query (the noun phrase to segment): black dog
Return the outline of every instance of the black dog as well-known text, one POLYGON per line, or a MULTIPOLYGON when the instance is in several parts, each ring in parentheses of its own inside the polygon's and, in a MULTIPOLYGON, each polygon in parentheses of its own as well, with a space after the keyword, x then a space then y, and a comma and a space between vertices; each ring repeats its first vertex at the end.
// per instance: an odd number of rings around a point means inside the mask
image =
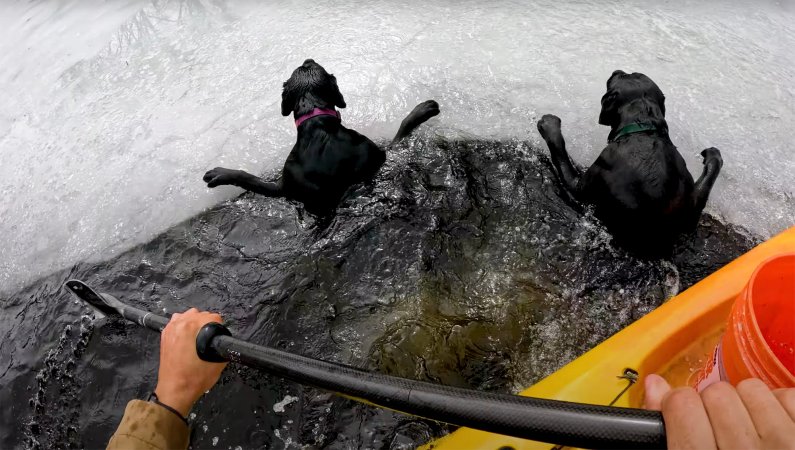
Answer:
MULTIPOLYGON (((297 141, 286 160, 280 179, 275 182, 268 182, 247 172, 217 167, 207 172, 203 178, 210 188, 223 185, 232 185, 270 197, 284 197, 303 203, 308 212, 318 215, 324 215, 333 211, 348 188, 358 183, 372 179, 386 159, 386 153, 368 138, 343 126, 335 107, 346 108, 346 103, 337 86, 336 78, 313 60, 308 58, 283 85, 281 111, 284 116, 293 113, 297 129, 297 141)), ((439 106, 435 101, 430 100, 417 105, 403 121, 391 144, 396 143, 407 136, 421 124, 439 113, 439 106)))
POLYGON ((548 145, 555 168, 566 189, 579 201, 594 205, 596 215, 607 227, 618 243, 638 252, 657 254, 670 249, 679 233, 695 227, 723 163, 719 149, 711 148, 702 151, 704 172, 695 184, 683 159, 670 139, 665 118, 664 94, 649 77, 639 73, 628 74, 618 69, 607 81, 607 91, 601 100, 602 108, 598 124, 611 126, 607 145, 593 165, 584 174, 573 165, 567 153, 560 126, 560 119, 553 115, 544 115, 537 125, 539 132, 548 145))

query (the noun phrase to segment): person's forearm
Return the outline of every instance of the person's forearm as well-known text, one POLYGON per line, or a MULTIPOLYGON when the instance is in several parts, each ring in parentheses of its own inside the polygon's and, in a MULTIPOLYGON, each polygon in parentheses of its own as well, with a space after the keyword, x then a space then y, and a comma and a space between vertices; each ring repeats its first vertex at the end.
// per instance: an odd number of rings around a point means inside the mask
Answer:
POLYGON ((164 385, 164 383, 158 383, 155 393, 160 403, 167 405, 175 410, 183 417, 187 417, 196 400, 189 392, 185 385, 181 386, 177 385, 164 385))
POLYGON ((128 403, 124 415, 118 428, 110 440, 107 447, 108 450, 154 450, 187 449, 189 442, 189 429, 186 423, 174 413, 154 403, 141 400, 133 400, 128 403))

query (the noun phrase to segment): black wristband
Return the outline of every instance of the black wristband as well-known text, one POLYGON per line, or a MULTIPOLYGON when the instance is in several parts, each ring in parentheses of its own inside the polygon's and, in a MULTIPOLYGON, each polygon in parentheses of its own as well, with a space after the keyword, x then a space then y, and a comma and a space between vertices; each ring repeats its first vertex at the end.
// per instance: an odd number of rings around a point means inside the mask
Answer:
POLYGON ((181 413, 172 407, 161 402, 159 400, 155 392, 153 390, 146 401, 148 401, 156 404, 162 407, 178 416, 187 426, 188 422, 187 418, 183 417, 181 413))

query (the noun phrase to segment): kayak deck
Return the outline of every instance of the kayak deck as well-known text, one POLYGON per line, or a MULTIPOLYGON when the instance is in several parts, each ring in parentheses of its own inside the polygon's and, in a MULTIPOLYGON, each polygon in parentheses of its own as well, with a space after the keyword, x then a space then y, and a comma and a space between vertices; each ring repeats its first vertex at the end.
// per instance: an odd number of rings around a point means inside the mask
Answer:
MULTIPOLYGON (((692 374, 702 367, 721 335, 735 297, 742 291, 756 267, 765 260, 776 255, 795 251, 795 226, 758 246, 678 295, 575 360, 518 395, 603 405, 608 405, 615 399, 614 406, 641 407, 643 396, 643 376, 656 372, 666 377, 674 387, 688 385, 692 374), (639 374, 638 381, 631 385, 625 374, 639 374)), ((425 445, 423 449, 444 450, 551 449, 553 445, 494 434, 461 427, 453 433, 425 445)))

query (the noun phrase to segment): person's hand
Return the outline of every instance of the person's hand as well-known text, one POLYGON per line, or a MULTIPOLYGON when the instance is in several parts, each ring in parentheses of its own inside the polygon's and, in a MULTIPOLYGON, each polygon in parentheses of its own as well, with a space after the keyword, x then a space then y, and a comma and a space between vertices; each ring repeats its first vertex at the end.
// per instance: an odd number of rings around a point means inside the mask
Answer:
POLYGON ((199 331, 205 324, 212 322, 223 322, 220 315, 192 308, 184 313, 174 313, 161 334, 160 361, 157 386, 155 392, 159 401, 175 409, 186 417, 196 401, 216 383, 227 363, 211 363, 203 361, 198 357, 196 350, 196 338, 199 331))
POLYGON ((645 391, 644 408, 662 411, 666 429, 668 448, 672 449, 795 449, 795 388, 771 390, 759 379, 749 379, 739 382, 736 388, 724 382, 711 385, 699 394, 692 387, 672 389, 662 377, 650 374, 645 380, 645 391))

